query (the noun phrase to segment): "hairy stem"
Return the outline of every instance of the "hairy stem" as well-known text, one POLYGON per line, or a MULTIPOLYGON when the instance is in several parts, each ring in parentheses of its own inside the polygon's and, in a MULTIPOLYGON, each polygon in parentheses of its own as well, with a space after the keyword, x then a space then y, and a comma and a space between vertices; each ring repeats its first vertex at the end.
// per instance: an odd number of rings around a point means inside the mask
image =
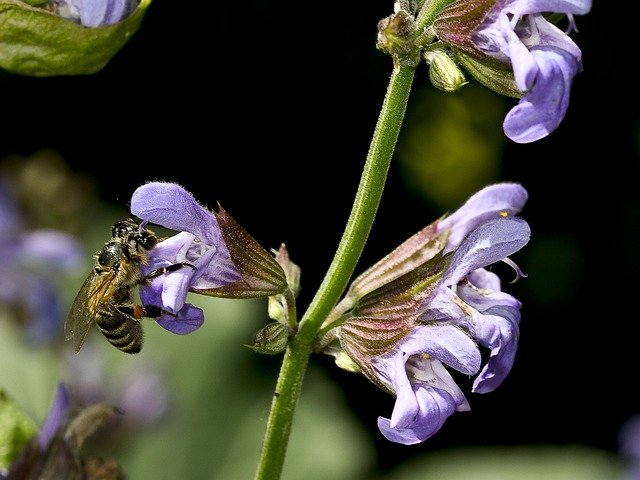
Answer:
POLYGON ((321 285, 301 321, 298 333, 292 340, 285 353, 273 400, 264 440, 262 453, 256 474, 255 480, 278 480, 281 476, 296 405, 300 394, 304 376, 316 335, 323 321, 343 293, 354 271, 369 235, 383 192, 389 168, 404 116, 416 68, 395 64, 394 68, 374 133, 350 216, 336 253, 321 285))

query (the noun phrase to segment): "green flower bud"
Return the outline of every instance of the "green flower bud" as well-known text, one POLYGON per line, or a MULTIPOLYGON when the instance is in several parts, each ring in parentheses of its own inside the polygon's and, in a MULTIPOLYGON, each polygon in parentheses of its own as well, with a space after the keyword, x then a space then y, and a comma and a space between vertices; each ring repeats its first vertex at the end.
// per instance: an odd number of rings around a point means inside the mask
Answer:
POLYGON ((283 352, 287 346, 290 332, 287 326, 279 322, 271 322, 255 334, 252 345, 246 345, 257 353, 274 355, 283 352))
POLYGON ((422 54, 429 66, 429 77, 434 87, 446 92, 455 92, 468 83, 465 78, 463 73, 458 67, 454 61, 449 55, 442 51, 428 51, 422 54))

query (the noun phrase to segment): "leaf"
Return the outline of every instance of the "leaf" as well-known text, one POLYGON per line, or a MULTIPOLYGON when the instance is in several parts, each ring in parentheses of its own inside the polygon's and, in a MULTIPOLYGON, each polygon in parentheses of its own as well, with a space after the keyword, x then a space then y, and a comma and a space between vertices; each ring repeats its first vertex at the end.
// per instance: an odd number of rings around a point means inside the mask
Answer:
POLYGON ((37 427, 33 421, 17 407, 12 399, 6 394, 4 390, 0 390, 0 470, 8 467, 12 463, 13 459, 22 448, 37 432, 37 427))
POLYGON ((142 0, 134 12, 127 19, 112 25, 89 28, 60 17, 46 10, 34 7, 17 0, 0 0, 0 68, 16 74, 38 77, 91 74, 100 71, 125 44, 139 28, 151 0, 142 0))

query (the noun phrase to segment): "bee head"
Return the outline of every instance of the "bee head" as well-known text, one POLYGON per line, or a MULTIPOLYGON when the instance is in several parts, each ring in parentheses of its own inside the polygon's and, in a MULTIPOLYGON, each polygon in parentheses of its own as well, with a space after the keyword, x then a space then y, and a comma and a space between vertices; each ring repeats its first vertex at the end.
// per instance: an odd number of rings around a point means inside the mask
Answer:
POLYGON ((112 235, 113 239, 128 244, 135 250, 141 248, 145 250, 151 250, 157 243, 157 238, 154 232, 145 228, 143 225, 139 225, 132 220, 126 220, 124 221, 116 222, 112 227, 112 235))

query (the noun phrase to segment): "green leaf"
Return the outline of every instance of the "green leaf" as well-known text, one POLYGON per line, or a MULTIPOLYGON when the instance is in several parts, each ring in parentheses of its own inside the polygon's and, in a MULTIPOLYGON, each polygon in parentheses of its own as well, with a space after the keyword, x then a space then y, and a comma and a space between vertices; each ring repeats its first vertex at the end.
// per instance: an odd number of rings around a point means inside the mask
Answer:
POLYGON ((37 427, 33 421, 16 406, 12 399, 8 396, 4 390, 0 390, 0 470, 8 468, 16 455, 22 448, 37 432, 37 427))
POLYGON ((124 45, 139 28, 151 0, 142 0, 135 11, 126 19, 116 24, 92 28, 85 27, 47 11, 17 0, 0 0, 0 68, 16 74, 40 77, 66 75, 92 74, 101 70, 124 45))

